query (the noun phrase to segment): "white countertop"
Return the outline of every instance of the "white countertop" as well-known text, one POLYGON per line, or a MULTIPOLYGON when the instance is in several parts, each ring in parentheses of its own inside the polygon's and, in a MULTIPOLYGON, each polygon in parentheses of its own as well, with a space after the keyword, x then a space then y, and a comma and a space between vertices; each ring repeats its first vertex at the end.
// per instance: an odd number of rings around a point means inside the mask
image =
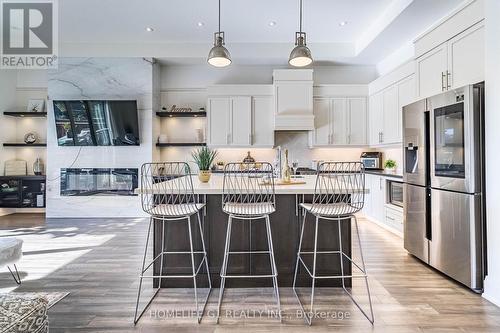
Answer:
MULTIPOLYGON (((304 175, 303 178, 293 178, 293 180, 304 182, 307 184, 285 185, 281 185, 275 184, 275 194, 313 194, 315 189, 316 179, 316 175, 304 175)), ((209 183, 204 183, 200 182, 196 174, 192 176, 193 188, 195 194, 222 194, 223 188, 223 175, 219 174, 212 174, 209 183)), ((140 194, 141 190, 139 188, 135 190, 135 194, 140 194)), ((160 188, 157 192, 153 189, 154 194, 160 193, 160 188)))

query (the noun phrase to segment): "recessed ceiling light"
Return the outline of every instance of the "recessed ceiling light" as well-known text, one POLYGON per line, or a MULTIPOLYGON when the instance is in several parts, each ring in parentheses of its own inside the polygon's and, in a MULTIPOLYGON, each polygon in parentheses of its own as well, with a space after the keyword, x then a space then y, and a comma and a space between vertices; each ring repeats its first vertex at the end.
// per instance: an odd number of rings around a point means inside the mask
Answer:
POLYGON ((270 21, 268 25, 272 27, 276 25, 277 24, 276 21, 270 21))
POLYGON ((155 30, 151 27, 146 27, 145 31, 146 30, 148 32, 152 32, 155 30))
POLYGON ((341 21, 340 23, 339 21, 339 26, 344 26, 348 24, 348 22, 346 21, 341 21))
POLYGON ((204 22, 198 22, 197 25, 199 27, 201 27, 205 25, 204 22))

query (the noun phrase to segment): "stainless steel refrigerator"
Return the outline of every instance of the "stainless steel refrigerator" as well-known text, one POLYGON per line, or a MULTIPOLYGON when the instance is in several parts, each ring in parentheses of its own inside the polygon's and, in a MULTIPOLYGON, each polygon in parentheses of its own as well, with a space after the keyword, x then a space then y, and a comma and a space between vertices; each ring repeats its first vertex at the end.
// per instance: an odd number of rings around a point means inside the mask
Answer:
POLYGON ((485 185, 484 179, 484 82, 449 91, 403 107, 404 218, 404 246, 406 250, 426 263, 477 292, 483 292, 483 283, 486 272, 486 228, 484 208, 485 185))

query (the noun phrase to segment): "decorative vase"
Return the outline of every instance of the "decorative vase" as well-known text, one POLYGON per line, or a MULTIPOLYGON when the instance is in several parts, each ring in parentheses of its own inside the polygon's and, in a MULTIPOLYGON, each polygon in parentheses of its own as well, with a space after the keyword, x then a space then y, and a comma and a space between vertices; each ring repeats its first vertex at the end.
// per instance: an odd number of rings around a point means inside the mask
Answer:
POLYGON ((40 159, 42 158, 37 158, 33 164, 33 173, 36 175, 42 175, 43 173, 44 165, 42 160, 40 159))
POLYGON ((211 171, 209 170, 200 170, 198 176, 200 182, 205 183, 209 182, 211 175, 211 171))

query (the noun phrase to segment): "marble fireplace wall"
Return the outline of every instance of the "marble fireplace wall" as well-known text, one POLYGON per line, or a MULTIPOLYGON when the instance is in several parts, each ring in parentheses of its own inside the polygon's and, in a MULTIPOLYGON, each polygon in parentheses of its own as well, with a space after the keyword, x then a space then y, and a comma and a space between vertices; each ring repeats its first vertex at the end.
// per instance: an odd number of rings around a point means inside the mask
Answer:
POLYGON ((136 196, 95 196, 67 197, 60 196, 60 168, 139 168, 143 162, 152 160, 154 148, 152 136, 153 126, 153 66, 150 59, 136 58, 60 58, 58 70, 49 71, 48 80, 48 95, 47 172, 47 217, 133 217, 144 216, 140 206, 140 198, 136 196), (139 116, 140 146, 128 147, 58 146, 55 125, 52 100, 70 100, 72 99, 95 99, 99 100, 120 99, 137 100, 139 116))

